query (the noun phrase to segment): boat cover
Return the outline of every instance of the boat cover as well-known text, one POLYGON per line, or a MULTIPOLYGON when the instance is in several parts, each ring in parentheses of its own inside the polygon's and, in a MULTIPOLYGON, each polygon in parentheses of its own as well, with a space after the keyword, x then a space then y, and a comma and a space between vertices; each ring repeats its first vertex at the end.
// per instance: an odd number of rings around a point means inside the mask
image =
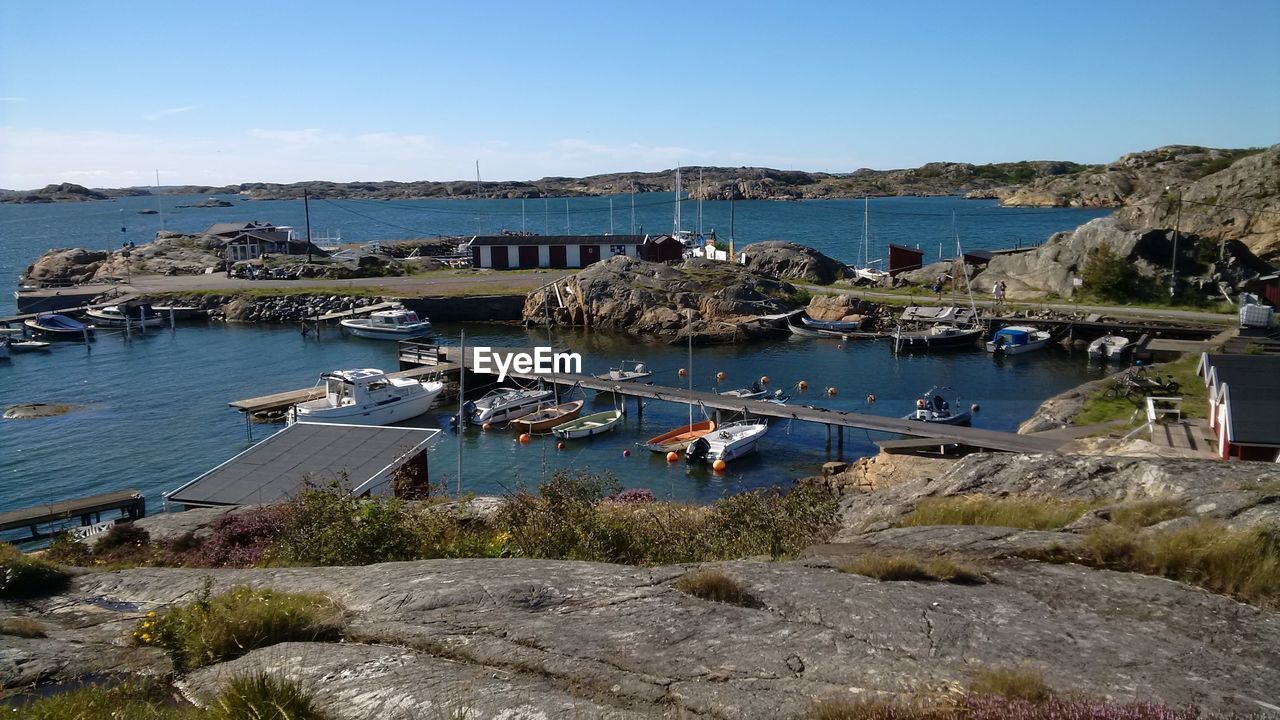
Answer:
POLYGON ((55 314, 43 314, 36 317, 36 322, 39 326, 55 330, 80 331, 87 329, 85 325, 73 319, 63 315, 55 314))
POLYGON ((1022 330, 1006 329, 1001 329, 994 334, 993 340, 1003 337, 1007 338, 1019 344, 1027 342, 1028 337, 1028 333, 1022 330))

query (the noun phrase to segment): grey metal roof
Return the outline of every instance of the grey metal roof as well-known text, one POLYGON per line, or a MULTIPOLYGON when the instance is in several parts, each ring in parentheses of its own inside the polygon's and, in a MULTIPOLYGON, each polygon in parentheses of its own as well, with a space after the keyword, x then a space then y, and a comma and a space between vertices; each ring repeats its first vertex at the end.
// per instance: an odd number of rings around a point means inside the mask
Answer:
POLYGON ((1251 445, 1280 446, 1280 398, 1275 391, 1275 386, 1265 387, 1227 383, 1224 399, 1227 413, 1227 424, 1230 429, 1230 442, 1241 445, 1251 445))
POLYGON ((284 429, 167 495, 167 500, 180 504, 199 506, 265 504, 285 501, 298 492, 307 480, 322 485, 339 480, 345 471, 345 482, 357 496, 389 482, 394 471, 425 449, 426 444, 441 431, 432 429, 325 424, 298 423, 284 429))
POLYGON ((1208 366, 1204 374, 1208 379, 1210 368, 1217 384, 1242 385, 1269 387, 1276 395, 1280 397, 1280 356, 1264 355, 1235 354, 1231 355, 1214 354, 1205 356, 1202 361, 1208 366))
POLYGON ((638 235, 596 235, 562 236, 513 235, 509 236, 475 236, 471 242, 472 247, 489 246, 526 246, 559 245, 638 245, 644 242, 646 236, 638 235))

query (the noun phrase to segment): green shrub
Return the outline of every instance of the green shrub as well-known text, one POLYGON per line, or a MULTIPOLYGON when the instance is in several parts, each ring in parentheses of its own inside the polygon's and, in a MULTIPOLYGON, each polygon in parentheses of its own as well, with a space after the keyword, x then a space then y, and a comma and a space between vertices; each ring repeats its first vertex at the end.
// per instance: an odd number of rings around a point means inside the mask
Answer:
POLYGON ((757 606, 759 602, 752 597, 743 584, 731 576, 717 569, 704 569, 682 576, 675 584, 676 589, 687 594, 706 600, 747 607, 757 606))
POLYGON ((324 720, 325 716, 315 709, 313 695, 294 682, 260 674, 232 677, 218 695, 208 699, 207 707, 200 708, 187 704, 172 687, 152 678, 143 677, 112 685, 91 685, 36 698, 22 705, 0 705, 0 714, 30 720, 93 720, 118 718, 122 720, 324 720))
POLYGON ((193 604, 172 608, 160 614, 152 612, 135 627, 131 637, 136 644, 163 648, 172 655, 176 667, 187 670, 235 658, 255 649, 289 641, 331 641, 340 638, 342 626, 342 609, 323 595, 296 594, 237 587, 221 595, 209 597, 207 589, 193 604))
POLYGON ((66 588, 69 583, 69 576, 61 569, 43 560, 26 555, 9 543, 0 543, 0 599, 17 599, 39 597, 55 594, 66 588))
POLYGON ((1108 246, 1099 246, 1088 251, 1085 262, 1080 274, 1082 292, 1089 296, 1104 301, 1121 303, 1145 300, 1155 295, 1155 286, 1153 280, 1142 275, 1135 264, 1120 256, 1108 246))
POLYGON ((1044 530, 1058 529, 1076 520, 1097 503, 1077 499, 1014 495, 1003 497, 975 494, 969 495, 923 499, 914 510, 899 522, 900 526, 963 525, 982 525, 1044 530))
POLYGON ((796 485, 789 491, 770 489, 738 494, 716 502, 710 509, 703 534, 710 546, 708 554, 715 559, 728 559, 759 555, 767 555, 775 559, 794 556, 806 547, 825 538, 833 524, 838 505, 836 498, 823 486, 805 483, 796 485))
POLYGON ((1028 668, 990 668, 979 671, 977 677, 970 687, 970 692, 979 695, 996 695, 1011 700, 1039 703, 1049 700, 1053 694, 1039 671, 1028 668))
POLYGON ((869 552, 840 565, 838 569, 847 573, 862 575, 884 581, 939 581, 960 584, 982 584, 988 582, 987 576, 975 567, 946 556, 924 558, 914 553, 887 553, 869 552))
POLYGON ((233 677, 209 704, 207 710, 208 720, 321 720, 324 716, 316 709, 313 696, 298 683, 259 672, 233 677))
POLYGON ((344 488, 334 486, 322 489, 315 488, 307 489, 288 504, 284 527, 270 554, 273 560, 292 565, 321 566, 364 565, 383 562, 415 559, 418 555, 418 541, 414 531, 414 517, 399 499, 378 497, 362 498, 351 496, 344 488))
POLYGON ((27 618, 9 617, 11 618, 0 618, 0 635, 5 635, 26 638, 41 638, 46 636, 44 627, 40 622, 27 618))

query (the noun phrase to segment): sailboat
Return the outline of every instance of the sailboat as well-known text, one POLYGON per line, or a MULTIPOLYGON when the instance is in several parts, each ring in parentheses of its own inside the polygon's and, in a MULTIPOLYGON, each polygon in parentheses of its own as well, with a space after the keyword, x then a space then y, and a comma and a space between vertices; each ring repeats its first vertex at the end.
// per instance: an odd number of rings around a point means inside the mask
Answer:
POLYGON ((924 330, 904 331, 900 325, 894 330, 892 352, 952 350, 976 348, 978 340, 983 336, 983 328, 977 321, 978 314, 974 302, 967 267, 964 263, 963 256, 953 213, 953 234, 955 238, 956 254, 955 259, 964 275, 971 311, 969 324, 963 326, 955 324, 954 319, 951 325, 936 324, 924 330))
POLYGON ((887 271, 876 269, 871 266, 875 263, 879 263, 879 259, 873 261, 869 260, 869 198, 864 194, 863 256, 861 265, 855 269, 855 276, 859 279, 877 283, 890 276, 887 271))
POLYGON ((673 230, 672 236, 677 240, 687 249, 692 249, 696 244, 696 239, 693 233, 682 228, 681 208, 682 202, 682 168, 677 166, 675 177, 675 194, 674 207, 673 230))
MULTIPOLYGON (((715 430, 717 424, 710 419, 694 422, 693 417, 692 384, 693 372, 692 332, 687 332, 688 340, 688 402, 689 422, 686 426, 679 427, 651 438, 640 446, 655 452, 663 453, 678 452, 688 449, 689 445, 703 436, 715 430)), ((689 317, 691 325, 692 312, 690 309, 689 317)))

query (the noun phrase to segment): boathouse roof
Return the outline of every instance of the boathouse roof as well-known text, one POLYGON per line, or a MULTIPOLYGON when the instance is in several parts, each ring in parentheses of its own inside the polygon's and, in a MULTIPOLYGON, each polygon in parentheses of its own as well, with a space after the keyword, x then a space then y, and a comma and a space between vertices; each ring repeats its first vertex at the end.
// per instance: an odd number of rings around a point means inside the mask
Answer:
POLYGON ((428 444, 440 431, 433 429, 327 424, 295 423, 166 495, 166 501, 193 507, 268 504, 288 501, 309 483, 321 486, 336 482, 348 487, 353 495, 385 493, 396 470, 425 451, 428 444))
POLYGON ((471 241, 471 247, 492 246, 522 246, 563 245, 639 245, 644 243, 646 236, 638 235, 576 235, 560 236, 538 235, 501 235, 497 236, 475 236, 471 241))
POLYGON ((1224 408, 1224 423, 1229 441, 1235 444, 1280 447, 1280 356, 1207 354, 1202 355, 1197 371, 1205 380, 1211 393, 1224 408))

